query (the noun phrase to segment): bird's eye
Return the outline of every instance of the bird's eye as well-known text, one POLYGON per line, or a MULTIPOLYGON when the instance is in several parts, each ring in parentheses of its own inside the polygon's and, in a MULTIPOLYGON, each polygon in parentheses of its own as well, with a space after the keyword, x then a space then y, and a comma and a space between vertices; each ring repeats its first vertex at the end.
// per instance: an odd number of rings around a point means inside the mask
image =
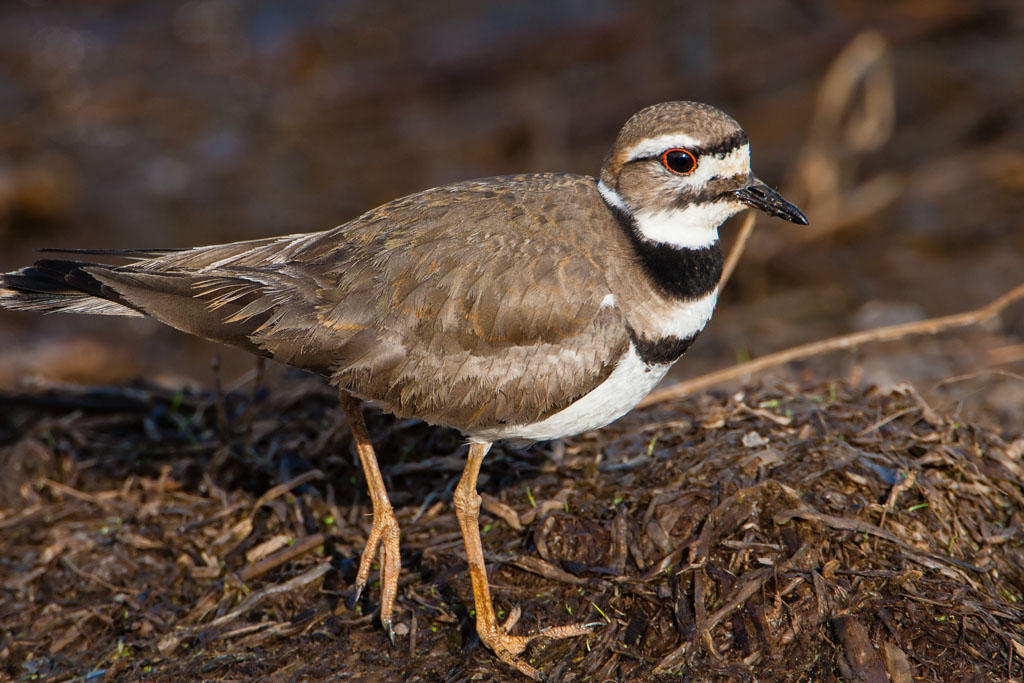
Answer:
POLYGON ((663 153, 661 159, 664 166, 672 172, 681 175, 688 175, 695 170, 697 163, 695 156, 690 152, 684 149, 675 148, 667 150, 663 153))

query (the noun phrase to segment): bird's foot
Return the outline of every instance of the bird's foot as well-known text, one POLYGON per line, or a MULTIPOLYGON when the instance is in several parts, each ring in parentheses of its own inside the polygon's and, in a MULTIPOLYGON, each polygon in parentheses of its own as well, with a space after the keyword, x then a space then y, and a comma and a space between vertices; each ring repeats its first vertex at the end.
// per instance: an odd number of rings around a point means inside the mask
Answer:
POLYGON ((500 660, 532 679, 539 681, 544 680, 541 672, 518 657, 525 649, 530 641, 540 637, 559 639, 575 637, 588 633, 601 622, 548 627, 526 636, 516 636, 509 633, 521 616, 520 607, 514 607, 503 624, 498 624, 495 620, 477 617, 477 631, 481 641, 497 655, 500 660))
POLYGON ((394 602, 396 598, 401 561, 400 562, 399 526, 390 504, 374 511, 372 527, 365 547, 361 557, 352 595, 348 602, 351 609, 358 601, 367 583, 374 559, 378 554, 379 548, 381 596, 380 621, 393 644, 395 636, 393 625, 394 602))

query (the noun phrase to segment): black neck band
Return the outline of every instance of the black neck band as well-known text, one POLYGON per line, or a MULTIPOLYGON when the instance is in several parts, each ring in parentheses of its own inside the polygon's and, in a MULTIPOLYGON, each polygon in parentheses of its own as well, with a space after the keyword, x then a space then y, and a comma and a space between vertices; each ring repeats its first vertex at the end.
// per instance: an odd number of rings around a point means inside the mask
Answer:
POLYGON ((709 246, 696 249, 674 247, 668 244, 651 242, 642 237, 633 217, 623 209, 609 204, 609 207, 628 236, 642 266, 658 288, 667 296, 675 299, 694 300, 707 295, 717 287, 722 274, 723 256, 718 240, 709 246))

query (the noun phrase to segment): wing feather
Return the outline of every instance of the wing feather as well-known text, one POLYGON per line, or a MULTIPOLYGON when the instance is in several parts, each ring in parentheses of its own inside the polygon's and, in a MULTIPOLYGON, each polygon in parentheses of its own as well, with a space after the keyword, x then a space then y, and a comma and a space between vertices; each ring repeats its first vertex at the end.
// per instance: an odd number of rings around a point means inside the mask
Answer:
POLYGON ((534 175, 466 182, 393 201, 333 230, 182 250, 78 250, 71 253, 130 258, 130 265, 112 266, 70 261, 40 261, 34 268, 0 276, 0 305, 24 309, 136 315, 144 313, 186 332, 238 346, 326 376, 337 384, 398 413, 464 429, 545 418, 595 387, 606 377, 629 344, 618 309, 600 306, 611 290, 594 258, 616 227, 612 217, 593 210, 602 205, 593 178, 561 175, 534 175))

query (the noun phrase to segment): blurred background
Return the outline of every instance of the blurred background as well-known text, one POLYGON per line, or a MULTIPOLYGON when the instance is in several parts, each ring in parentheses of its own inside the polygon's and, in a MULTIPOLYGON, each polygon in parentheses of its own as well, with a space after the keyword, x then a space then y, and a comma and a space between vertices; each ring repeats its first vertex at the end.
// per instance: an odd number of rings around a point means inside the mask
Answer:
MULTIPOLYGON (((669 99, 712 102, 737 118, 750 134, 755 171, 805 210, 812 226, 799 228, 762 218, 711 324, 674 376, 691 376, 818 338, 975 308, 1024 280, 1024 4, 1016 0, 828 0, 722 0, 714 3, 607 0, 540 2, 321 0, 256 1, 10 0, 0 5, 0 271, 29 264, 37 247, 180 247, 328 229, 396 196, 457 180, 515 172, 556 171, 596 174, 620 126, 638 108, 669 99)), ((0 388, 36 381, 113 382, 139 377, 209 386, 216 354, 228 385, 252 376, 252 358, 142 320, 84 316, 44 316, 0 312, 0 388)), ((799 364, 783 372, 886 385, 906 380, 1020 434, 1024 416, 1024 307, 1017 304, 987 328, 872 346, 799 364)))

